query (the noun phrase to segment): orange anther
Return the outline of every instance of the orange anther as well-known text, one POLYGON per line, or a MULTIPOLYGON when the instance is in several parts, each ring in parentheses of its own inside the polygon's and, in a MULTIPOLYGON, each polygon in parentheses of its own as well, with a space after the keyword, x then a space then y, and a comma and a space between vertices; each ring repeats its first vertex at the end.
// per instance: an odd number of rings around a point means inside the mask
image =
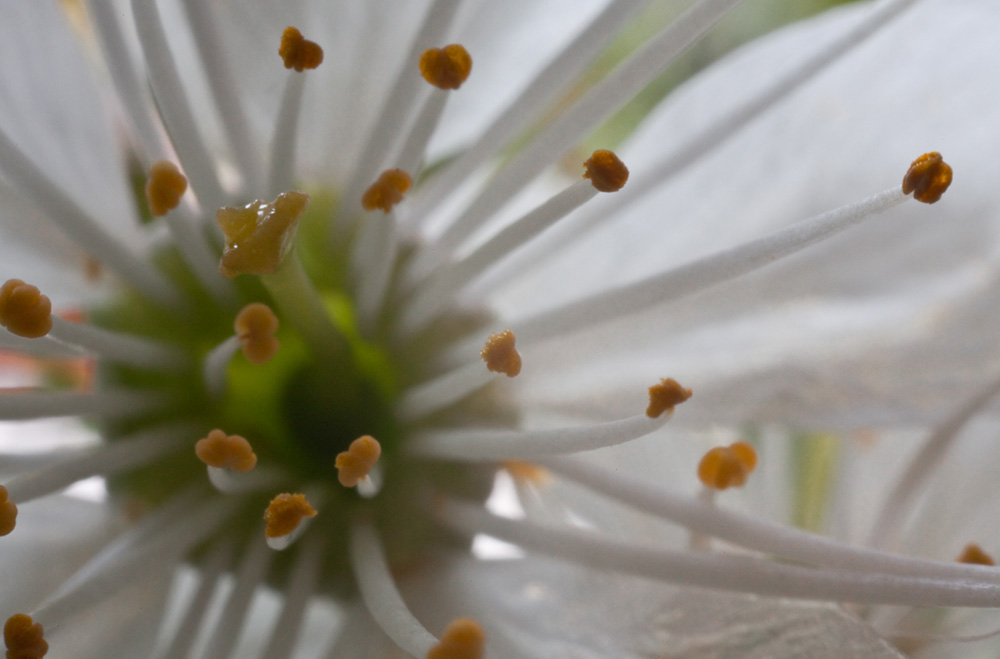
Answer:
POLYGON ((756 450, 749 444, 745 442, 737 442, 727 447, 716 447, 707 452, 698 466, 698 476, 704 485, 712 489, 721 490, 744 485, 750 473, 755 469, 757 462, 756 450))
POLYGON ((953 175, 951 167, 943 161, 941 154, 937 152, 930 152, 922 155, 914 161, 906 173, 902 182, 902 192, 909 195, 912 191, 914 199, 925 203, 932 204, 938 201, 951 184, 953 175))
POLYGON ((296 529, 304 518, 311 518, 316 516, 317 512, 306 499, 304 494, 296 494, 284 493, 276 496, 270 503, 264 514, 264 519, 267 523, 265 533, 267 538, 277 538, 287 535, 296 529))
POLYGON ((466 49, 458 44, 452 44, 440 49, 433 48, 424 52, 420 58, 419 65, 422 76, 431 84, 441 89, 449 89, 454 90, 460 88, 470 74, 472 63, 471 57, 466 49))
POLYGON ((381 454, 381 447, 378 441, 371 436, 365 435, 354 440, 347 450, 338 454, 335 460, 335 466, 338 471, 338 480, 344 487, 354 487, 369 474, 377 462, 381 454))
POLYGON ((15 614, 6 621, 4 628, 4 640, 7 651, 7 659, 40 659, 45 656, 49 648, 48 644, 44 639, 44 630, 41 624, 33 622, 32 618, 23 614, 15 614))
POLYGON ((151 166, 145 189, 146 195, 150 210, 155 217, 163 216, 178 205, 188 186, 187 180, 174 163, 167 161, 157 161, 151 166))
POLYGON ((274 337, 279 325, 278 318, 268 306, 262 303, 251 303, 244 307, 238 314, 234 323, 235 333, 240 342, 243 353, 252 364, 259 365, 266 363, 272 358, 279 348, 279 342, 274 337))
POLYGON ((543 485, 550 479, 550 472, 546 469, 530 462, 518 460, 508 460, 501 463, 502 468, 516 481, 530 483, 537 485, 543 485))
POLYGON ((475 620, 468 618, 460 618, 451 622, 442 634, 439 644, 432 648, 426 655, 426 659, 481 659, 485 652, 485 634, 482 628, 475 620))
POLYGON ((208 466, 240 472, 247 472, 252 470, 257 462, 257 458, 249 442, 243 437, 236 435, 227 435, 222 430, 216 429, 196 443, 195 452, 198 458, 208 466))
POLYGON ((662 379, 659 384, 649 387, 649 404, 645 414, 651 418, 656 418, 665 412, 673 412, 675 406, 688 400, 692 395, 692 390, 683 387, 672 378, 662 379))
POLYGON ((288 26, 283 32, 278 53, 282 58, 285 68, 289 69, 293 68, 300 73, 305 69, 315 69, 323 62, 323 50, 317 43, 305 39, 299 30, 294 27, 288 26))
POLYGON ((593 152, 590 158, 584 162, 585 169, 584 178, 590 179, 595 189, 601 192, 614 192, 620 190, 627 182, 629 175, 629 171, 623 162, 610 150, 598 150, 593 152))
POLYGON ((503 373, 509 377, 515 377, 520 373, 522 362, 519 354, 515 347, 516 338, 512 330, 508 329, 498 333, 490 334, 480 354, 490 372, 503 373))
POLYGON ((989 566, 994 566, 995 563, 992 557, 984 551, 976 544, 970 542, 964 549, 961 555, 957 558, 957 562, 971 564, 975 564, 989 566))
POLYGON ((16 505, 12 502, 8 500, 8 491, 4 486, 0 486, 0 537, 5 536, 12 532, 15 527, 18 510, 16 505))
POLYGON ((273 203, 258 200, 242 208, 224 207, 216 213, 216 222, 225 235, 225 245, 219 268, 223 276, 232 277, 241 274, 271 274, 277 269, 292 246, 299 217, 310 200, 306 193, 292 191, 280 194, 273 203))
POLYGON ((52 327, 51 310, 51 303, 48 297, 40 293, 39 289, 18 279, 9 279, 0 288, 0 324, 13 334, 27 338, 39 338, 48 334, 52 327))
POLYGON ((412 178, 406 171, 399 169, 390 169, 384 171, 379 177, 365 192, 362 197, 362 207, 369 212, 377 209, 387 213, 396 205, 402 201, 412 184, 412 178))

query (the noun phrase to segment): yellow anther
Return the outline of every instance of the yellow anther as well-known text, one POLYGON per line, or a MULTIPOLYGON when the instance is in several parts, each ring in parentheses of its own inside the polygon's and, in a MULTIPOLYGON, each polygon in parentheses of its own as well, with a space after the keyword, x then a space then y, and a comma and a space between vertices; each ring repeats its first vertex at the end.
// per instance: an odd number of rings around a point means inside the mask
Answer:
POLYGON ((550 472, 544 468, 529 462, 517 460, 509 460, 501 463, 502 468, 509 473, 514 480, 539 485, 545 484, 550 479, 550 472))
POLYGON ((420 58, 419 65, 422 76, 432 85, 441 89, 459 89, 469 76, 472 65, 472 60, 467 50, 459 44, 452 44, 440 49, 433 48, 424 52, 420 58))
POLYGON ((49 648, 48 644, 44 639, 44 630, 42 624, 33 622, 32 618, 23 614, 15 614, 6 621, 4 628, 4 640, 7 651, 6 655, 7 659, 40 659, 45 656, 49 648))
POLYGON ((259 365, 265 364, 272 358, 279 348, 279 341, 274 336, 278 328, 279 322, 277 317, 269 307, 262 303, 251 303, 244 307, 238 314, 234 323, 235 333, 241 344, 242 351, 245 356, 252 364, 259 365))
POLYGON ((157 161, 151 166, 145 189, 147 199, 151 213, 157 217, 165 215, 179 204, 181 198, 186 191, 188 186, 187 179, 171 161, 157 161))
POLYGON ((347 450, 338 454, 335 460, 335 466, 338 471, 338 480, 344 487, 354 487, 369 474, 377 462, 381 454, 381 447, 378 441, 371 436, 365 435, 353 441, 347 450))
POLYGON ((18 279, 9 279, 0 288, 0 324, 13 334, 27 338, 39 338, 48 334, 52 327, 50 299, 40 293, 39 289, 18 279))
POLYGON ((659 384, 649 387, 649 404, 645 414, 651 418, 656 418, 665 412, 673 412, 675 406, 684 402, 691 398, 693 390, 682 386, 672 378, 661 379, 659 384))
POLYGON ((264 519, 267 523, 265 533, 267 538, 277 538, 287 535, 296 529, 304 518, 311 518, 316 516, 317 512, 306 499, 304 494, 294 494, 284 493, 276 496, 270 503, 264 514, 264 519))
POLYGON ((995 562, 991 556, 984 551, 976 544, 970 542, 964 549, 961 555, 957 558, 957 562, 971 564, 975 564, 989 566, 994 566, 995 562))
POLYGON ((8 500, 8 491, 4 486, 0 486, 0 537, 5 536, 12 532, 15 527, 18 510, 16 505, 12 502, 8 500))
POLYGON ((480 353, 489 371, 505 374, 509 377, 515 377, 520 373, 522 364, 521 358, 515 347, 516 338, 512 330, 508 329, 499 333, 491 334, 480 353))
POLYGON ((195 446, 195 452, 198 458, 208 466, 240 472, 248 472, 254 468, 257 462, 257 458, 250 444, 244 437, 237 435, 228 435, 220 429, 214 429, 206 437, 199 440, 195 446))
POLYGON ((755 449, 749 444, 745 442, 737 442, 727 447, 716 447, 707 452, 701 461, 698 468, 698 476, 704 485, 712 489, 721 490, 744 485, 750 473, 755 469, 757 462, 757 455, 755 449))
POLYGON ((629 171, 623 162, 610 150, 598 150, 593 152, 590 158, 584 162, 585 171, 584 178, 590 179, 595 189, 601 192, 616 192, 625 186, 629 176, 629 171))
POLYGON ((399 169, 390 169, 384 171, 379 177, 365 192, 362 197, 362 207, 368 211, 381 210, 387 214, 396 205, 402 201, 412 184, 412 177, 406 171, 399 169))
POLYGON ((938 201, 951 184, 953 173, 951 167, 943 161, 941 154, 937 152, 930 152, 922 155, 914 161, 906 173, 902 182, 902 192, 909 195, 912 191, 914 199, 925 203, 932 204, 938 201))
POLYGON ((323 50, 317 43, 305 39, 299 30, 294 27, 288 26, 283 32, 278 52, 284 63, 285 68, 289 69, 293 68, 300 73, 305 69, 315 69, 323 62, 323 50))
POLYGON ((426 655, 426 659, 481 659, 485 653, 485 634, 479 623, 470 618, 460 618, 451 622, 442 634, 439 644, 432 648, 426 655))
POLYGON ((220 263, 219 270, 224 276, 231 277, 241 274, 269 274, 277 270, 293 243, 299 217, 310 200, 306 193, 292 191, 280 194, 273 203, 258 200, 242 208, 226 207, 219 210, 216 215, 216 221, 224 234, 226 243, 220 263))

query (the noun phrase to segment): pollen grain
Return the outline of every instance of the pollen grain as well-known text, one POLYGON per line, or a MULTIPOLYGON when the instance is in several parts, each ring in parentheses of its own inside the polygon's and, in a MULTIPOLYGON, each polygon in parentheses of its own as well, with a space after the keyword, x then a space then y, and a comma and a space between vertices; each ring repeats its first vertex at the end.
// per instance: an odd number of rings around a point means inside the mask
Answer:
POLYGON ((584 162, 585 171, 584 178, 590 179, 594 188, 601 192, 615 192, 623 188, 629 178, 629 170, 613 151, 606 150, 595 150, 590 158, 584 162))
POLYGON ((335 460, 335 466, 338 471, 338 480, 344 487, 356 487, 361 480, 367 477, 377 462, 381 454, 381 447, 378 441, 369 435, 364 435, 354 440, 347 450, 338 454, 335 460))
POLYGON ((412 177, 406 171, 399 169, 389 169, 382 172, 378 179, 365 191, 362 197, 362 206, 367 211, 381 210, 385 213, 389 213, 395 205, 401 202, 412 185, 412 177))
POLYGON ((225 236, 225 245, 219 267, 220 272, 227 277, 234 277, 241 274, 270 274, 276 271, 293 244, 299 218, 309 201, 309 196, 303 192, 291 191, 278 195, 274 202, 255 201, 241 208, 227 207, 221 208, 216 215, 216 221, 225 236))
POLYGON ((188 181, 175 164, 169 161, 157 161, 151 166, 145 188, 145 192, 151 213, 157 217, 165 215, 179 205, 180 201, 188 186, 188 181))
POLYGON ((246 305, 237 315, 234 324, 235 333, 241 345, 241 349, 247 360, 256 365, 266 364, 272 358, 279 348, 279 341, 274 337, 279 325, 278 318, 270 308, 265 304, 257 302, 246 305))
POLYGON ((47 654, 49 647, 44 638, 44 630, 42 625, 33 621, 30 616, 22 614, 16 614, 8 618, 4 626, 4 640, 7 651, 7 659, 40 659, 47 654))
POLYGON ((297 28, 290 26, 283 31, 278 52, 282 59, 286 69, 294 69, 298 72, 308 69, 316 69, 322 62, 324 57, 323 48, 313 41, 305 39, 297 28))
POLYGON ((316 516, 317 512, 306 499, 305 494, 298 494, 282 493, 273 498, 265 512, 264 517, 266 524, 265 535, 269 538, 276 538, 288 535, 296 529, 304 518, 311 518, 316 516))
POLYGON ((521 357, 515 346, 516 338, 512 330, 508 329, 499 333, 491 334, 488 338, 480 354, 489 371, 504 374, 510 377, 515 377, 520 373, 522 365, 521 357))
POLYGON ((994 566, 995 562, 993 558, 983 550, 976 544, 970 542, 964 549, 960 556, 956 559, 958 563, 974 564, 988 566, 994 566))
POLYGON ((902 185, 902 193, 907 194, 913 193, 914 199, 923 203, 932 204, 938 201, 951 184, 953 175, 951 167, 943 161, 941 154, 937 152, 930 152, 922 155, 913 162, 903 178, 902 185))
POLYGON ((18 511, 17 506, 12 502, 8 500, 8 491, 4 486, 0 486, 0 537, 10 534, 16 526, 16 519, 18 511))
POLYGON ((426 50, 422 55, 419 62, 420 73, 428 83, 440 89, 447 90, 458 90, 466 80, 471 72, 472 60, 467 50, 461 44, 452 44, 440 49, 434 48, 426 50))
POLYGON ((749 444, 745 442, 737 442, 727 447, 716 447, 708 451, 702 459, 698 467, 698 477, 706 487, 716 490, 722 490, 732 487, 739 487, 745 484, 749 475, 755 468, 757 464, 757 455, 755 449, 749 444))
POLYGON ((48 297, 40 293, 39 289, 18 279, 9 279, 0 288, 0 324, 13 334, 27 338, 39 338, 48 334, 52 327, 51 310, 51 303, 48 297))
POLYGON ((646 411, 646 415, 651 418, 657 418, 665 412, 672 413, 675 406, 685 402, 692 397, 692 390, 681 386, 677 381, 671 378, 661 379, 659 384, 651 386, 648 390, 649 398, 649 404, 646 411))
POLYGON ((485 634, 479 623, 470 618, 459 618, 449 624, 442 635, 438 644, 427 653, 426 659, 482 659, 485 653, 485 634))
POLYGON ((195 453, 202 462, 211 467, 230 470, 238 472, 249 472, 256 466, 257 458, 250 444, 244 437, 237 435, 228 435, 220 429, 214 429, 206 436, 198 441, 195 446, 195 453))

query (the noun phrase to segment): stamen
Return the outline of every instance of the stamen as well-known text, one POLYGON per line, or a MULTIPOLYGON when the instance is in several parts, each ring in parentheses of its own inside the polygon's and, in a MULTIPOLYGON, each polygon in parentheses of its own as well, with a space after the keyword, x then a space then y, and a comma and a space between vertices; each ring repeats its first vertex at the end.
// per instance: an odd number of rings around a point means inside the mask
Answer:
POLYGON ((202 138, 166 37, 166 33, 155 0, 131 0, 133 15, 146 63, 149 82, 153 90, 159 111, 175 149, 188 176, 200 204, 204 208, 218 208, 223 206, 226 195, 220 182, 207 146, 202 138))
POLYGON ((362 198, 362 207, 367 211, 381 210, 388 214, 394 206, 401 202, 412 185, 412 177, 405 171, 401 169, 390 169, 383 172, 379 177, 365 192, 362 198))
POLYGON ((964 549, 960 556, 956 559, 959 563, 992 566, 996 564, 993 558, 979 547, 977 544, 969 543, 964 549))
POLYGON ((623 162, 611 150, 596 150, 584 164, 586 171, 584 178, 590 179, 594 187, 600 192, 615 192, 623 188, 629 178, 629 171, 623 162))
POLYGON ((365 435, 353 441, 347 450, 337 455, 335 465, 338 472, 338 481, 345 487, 353 487, 358 486, 360 482, 367 479, 369 474, 375 466, 381 454, 381 447, 378 441, 371 436, 365 435))
POLYGON ((307 69, 311 70, 316 68, 322 63, 324 55, 323 50, 317 43, 305 39, 297 28, 289 26, 283 32, 278 52, 283 61, 285 68, 290 69, 294 68, 297 73, 307 69))
POLYGON ((369 335, 374 332, 392 276, 398 249, 398 237, 397 222, 393 216, 387 217, 368 214, 361 221, 360 233, 351 249, 350 266, 359 318, 359 324, 364 334, 369 335))
POLYGON ((425 657, 439 642, 412 614, 403 600, 395 584, 387 562, 380 538, 372 525, 363 521, 352 524, 349 539, 349 549, 350 561, 361 597, 371 615, 390 639, 406 652, 415 657, 425 657))
POLYGON ((195 452, 198 458, 209 467, 230 470, 243 473, 251 471, 257 465, 257 457, 250 444, 244 437, 237 435, 228 435, 220 429, 214 429, 206 437, 199 440, 195 446, 195 452))
POLYGON ((154 163, 150 168, 145 190, 146 196, 151 213, 157 217, 163 216, 178 206, 181 198, 187 189, 188 185, 187 179, 173 162, 160 160, 154 163))
POLYGON ((286 547, 293 541, 292 534, 298 530, 303 520, 315 517, 317 512, 307 500, 304 494, 296 494, 284 493, 278 495, 271 501, 264 514, 264 519, 267 524, 265 534, 269 546, 273 549, 282 549, 286 547))
POLYGON ((936 152, 929 152, 921 156, 914 161, 904 177, 902 184, 902 190, 904 194, 913 193, 914 199, 927 204, 932 204, 938 201, 951 184, 952 180, 952 168, 944 162, 940 153, 936 152))
POLYGON ((7 650, 7 659, 40 659, 45 656, 49 648, 48 644, 44 639, 44 630, 42 625, 33 621, 31 617, 23 614, 17 614, 10 617, 6 622, 4 628, 4 639, 7 650))
POLYGON ((85 322, 69 322, 54 315, 51 320, 52 326, 48 336, 70 345, 81 348, 107 361, 144 368, 168 371, 184 370, 190 366, 190 357, 183 351, 156 340, 149 339, 102 328, 85 322))
POLYGON ((0 486, 0 537, 10 534, 16 526, 16 520, 18 512, 17 506, 13 502, 8 500, 8 491, 5 486, 0 486))
POLYGON ((510 377, 515 377, 520 373, 522 365, 521 357, 515 347, 516 337, 509 328, 499 333, 491 334, 488 339, 480 354, 489 371, 497 373, 502 373, 510 377))
POLYGON ((296 157, 302 101, 305 88, 306 76, 290 75, 286 81, 271 141, 270 169, 267 189, 269 197, 276 195, 292 186, 294 173, 296 169, 296 157))
POLYGON ((762 596, 852 602, 863 604, 897 604, 909 606, 935 606, 996 607, 1000 601, 1000 584, 960 578, 945 579, 857 573, 828 569, 814 569, 745 556, 662 550, 605 538, 597 533, 569 527, 556 527, 500 517, 487 512, 478 505, 444 499, 435 512, 440 524, 471 537, 483 533, 520 546, 527 550, 542 553, 596 569, 651 578, 679 585, 688 585, 734 592, 754 593, 762 596))
POLYGON ((279 325, 278 318, 268 306, 262 303, 251 303, 243 308, 235 318, 234 328, 244 355, 252 364, 259 365, 267 363, 278 350, 279 342, 274 337, 279 325))
POLYGON ((270 274, 276 271, 293 245, 299 218, 309 201, 309 196, 301 192, 292 191, 281 194, 271 203, 258 200, 242 208, 226 207, 219 210, 216 215, 216 222, 224 234, 226 242, 219 267, 220 272, 227 277, 234 277, 241 274, 270 274))
POLYGON ((472 60, 467 50, 461 44, 452 44, 440 49, 432 48, 425 51, 420 57, 419 66, 421 74, 428 83, 440 89, 447 90, 458 90, 468 77, 472 66, 472 60))
POLYGON ((752 446, 745 442, 737 442, 727 447, 716 447, 708 451, 702 459, 698 467, 698 477, 706 487, 715 490, 722 490, 732 487, 740 487, 744 485, 750 473, 755 469, 757 462, 756 452, 752 446))
POLYGON ((9 279, 0 288, 0 324, 15 335, 27 338, 39 338, 48 334, 52 327, 51 312, 51 303, 48 297, 41 294, 38 288, 17 279, 9 279))
POLYGON ((292 656, 313 590, 318 586, 320 573, 327 544, 327 536, 315 533, 306 540, 295 561, 287 588, 283 594, 283 606, 262 659, 286 659, 292 656))
POLYGON ((672 414, 675 406, 687 401, 693 394, 692 389, 683 387, 673 378, 661 379, 659 384, 649 387, 649 404, 645 414, 651 418, 656 418, 665 412, 672 414))
MULTIPOLYGON (((398 334, 411 335, 420 330, 440 313, 445 304, 451 301, 457 292, 488 269, 595 197, 599 192, 591 182, 583 180, 565 189, 547 201, 505 227, 461 259, 450 265, 444 266, 426 282, 421 284, 417 292, 408 302, 400 318, 398 334)), ((408 277, 412 283, 419 275, 419 268, 409 270, 408 277)))
POLYGON ((126 390, 105 389, 91 393, 82 393, 71 391, 39 391, 35 390, 11 392, 0 389, 0 420, 8 421, 79 415, 101 417, 107 420, 144 414, 164 406, 169 401, 159 394, 126 390))
POLYGON ((429 651, 425 659, 482 659, 485 654, 485 634, 479 623, 470 618, 461 618, 453 621, 448 625, 441 637, 440 643, 429 651))

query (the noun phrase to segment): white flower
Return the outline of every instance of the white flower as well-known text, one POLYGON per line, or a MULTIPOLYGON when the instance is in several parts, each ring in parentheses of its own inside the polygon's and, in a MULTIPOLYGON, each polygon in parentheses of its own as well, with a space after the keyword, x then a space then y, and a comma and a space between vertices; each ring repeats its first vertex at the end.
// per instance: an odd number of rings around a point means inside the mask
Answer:
MULTIPOLYGON (((9 657, 65 656, 166 657, 481 656, 495 656, 898 656, 894 648, 838 603, 860 604, 879 631, 934 650, 931 636, 966 631, 968 614, 945 611, 914 633, 910 618, 886 607, 993 607, 1000 604, 1000 577, 987 567, 956 564, 949 544, 905 546, 914 490, 943 463, 949 441, 994 393, 985 296, 993 280, 995 93, 989 82, 998 7, 987 1, 887 0, 835 12, 768 38, 686 84, 650 115, 618 153, 596 150, 570 179, 557 162, 739 2, 701 0, 595 86, 576 86, 591 62, 645 3, 638 0, 300 2, 268 4, 92 0, 75 35, 52 2, 9 3, 0 10, 0 247, 2 348, 44 359, 0 398, 0 417, 23 436, 77 415, 93 425, 88 444, 35 450, 3 464, 4 588, 0 595, 9 657), (934 209, 912 202, 898 185, 911 159, 940 150, 959 173, 955 189, 934 209), (51 495, 88 476, 105 478, 110 496, 99 505, 51 495), (474 550, 483 535, 519 546, 516 560, 485 560, 474 550), (817 432, 891 428, 872 448, 817 432), (911 431, 941 424, 923 453, 898 450, 911 431), (34 285, 59 309, 85 311, 82 323, 51 315, 34 285), (716 506, 717 489, 744 483, 746 492, 716 506), (81 385, 66 384, 82 362, 97 368, 81 385), (883 474, 910 470, 895 490, 883 474)), ((941 193, 947 166, 934 154, 916 177, 941 193)))

